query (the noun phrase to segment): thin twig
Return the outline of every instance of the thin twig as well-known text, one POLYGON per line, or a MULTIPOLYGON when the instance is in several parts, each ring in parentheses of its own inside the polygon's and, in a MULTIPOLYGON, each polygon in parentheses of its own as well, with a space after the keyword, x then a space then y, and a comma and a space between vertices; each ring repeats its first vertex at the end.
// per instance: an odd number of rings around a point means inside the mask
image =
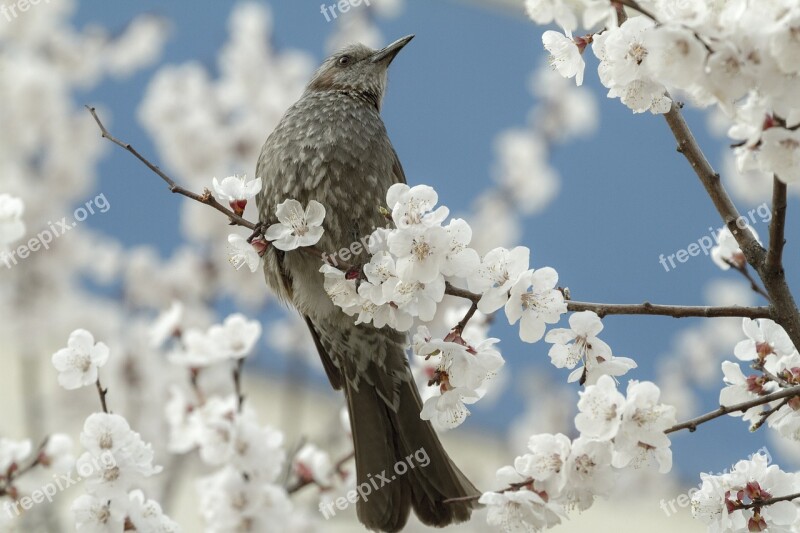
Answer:
POLYGON ((254 230, 256 229, 256 224, 247 220, 240 216, 235 214, 232 210, 219 203, 209 190, 205 189, 201 195, 188 190, 180 186, 157 166, 152 163, 145 157, 138 152, 131 144, 121 141, 110 134, 98 116, 95 108, 87 105, 86 108, 91 114, 100 129, 102 137, 121 147, 130 153, 168 184, 169 189, 172 193, 179 194, 199 202, 210 206, 226 215, 232 224, 242 226, 254 230))
POLYGON ((685 429, 687 429, 691 432, 695 431, 699 425, 727 414, 746 411, 751 408, 769 403, 773 401, 800 396, 800 385, 780 390, 770 394, 751 400, 728 406, 722 406, 718 409, 682 423, 673 426, 664 431, 666 434, 685 429))
MULTIPOLYGON (((594 311, 600 318, 610 315, 643 315, 670 316, 675 318, 696 317, 703 317, 707 318, 726 317, 770 318, 769 308, 765 306, 757 307, 729 306, 693 306, 653 304, 647 301, 640 304, 613 304, 584 302, 568 300, 567 305, 568 311, 574 312, 579 311, 594 311)), ((445 292, 450 295, 467 299, 473 302, 480 300, 481 295, 459 288, 447 282, 445 292)))
POLYGON ((104 413, 110 413, 107 406, 106 397, 108 390, 107 388, 103 388, 101 384, 99 376, 96 381, 96 386, 100 399, 102 409, 104 413))
POLYGON ((728 262, 735 270, 742 274, 745 279, 750 283, 751 290, 757 293, 763 297, 768 301, 770 300, 768 293, 760 286, 750 273, 749 269, 747 264, 738 265, 728 262))
POLYGON ((676 318, 695 317, 703 317, 708 318, 725 317, 769 318, 770 314, 769 308, 765 306, 759 307, 727 306, 692 306, 652 304, 648 302, 640 304, 608 304, 573 301, 567 301, 568 311, 593 311, 601 318, 607 315, 647 315, 668 316, 676 318))
POLYGON ((770 498, 763 500, 757 500, 747 504, 742 505, 741 507, 737 507, 736 510, 748 509, 755 508, 759 508, 771 505, 777 503, 785 501, 791 501, 800 498, 800 492, 795 493, 783 496, 770 498))
MULTIPOLYGON (((612 4, 616 3, 630 8, 640 13, 653 21, 658 22, 655 16, 648 10, 644 8, 635 0, 612 0, 612 4)), ((620 23, 621 25, 623 21, 621 19, 620 23)))
POLYGON ((470 306, 462 320, 452 329, 460 335, 464 330, 468 323, 474 315, 477 310, 477 302, 473 300, 470 306))
POLYGON ((785 221, 787 202, 787 185, 774 175, 773 180, 772 211, 772 218, 769 230, 769 246, 765 266, 766 271, 777 271, 783 269, 782 262, 782 258, 785 241, 785 221))
POLYGON ((233 371, 233 375, 234 389, 236 398, 237 406, 237 410, 240 414, 242 411, 245 397, 242 391, 241 385, 241 381, 242 373, 244 362, 244 358, 239 358, 237 361, 233 371))
MULTIPOLYGON (((529 478, 521 482, 512 483, 507 487, 503 489, 490 492, 503 493, 511 491, 516 491, 523 488, 527 488, 534 482, 534 478, 529 478)), ((454 503, 478 500, 481 496, 481 494, 468 496, 445 499, 442 503, 454 503)))
POLYGON ((780 402, 766 410, 762 412, 759 416, 759 420, 750 427, 751 432, 757 431, 767 420, 771 415, 775 413, 781 408, 789 402, 792 398, 785 398, 780 402))
POLYGON ((784 379, 779 376, 772 373, 765 367, 763 363, 759 362, 750 367, 758 371, 762 372, 768 379, 776 383, 783 388, 788 388, 794 385, 790 383, 784 379))

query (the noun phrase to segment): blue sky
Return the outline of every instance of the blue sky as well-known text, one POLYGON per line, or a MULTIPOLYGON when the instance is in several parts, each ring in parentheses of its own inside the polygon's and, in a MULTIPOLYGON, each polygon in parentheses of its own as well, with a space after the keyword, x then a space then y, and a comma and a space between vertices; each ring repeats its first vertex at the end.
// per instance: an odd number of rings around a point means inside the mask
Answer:
MULTIPOLYGON (((720 273, 708 258, 698 256, 668 274, 658 262, 659 254, 671 254, 708 233, 709 226, 719 227, 719 220, 695 175, 675 150, 675 143, 662 117, 634 115, 616 100, 608 100, 594 73, 594 58, 587 51, 587 81, 601 104, 600 132, 596 137, 555 148, 552 159, 562 178, 561 193, 545 212, 525 220, 522 243, 532 249, 532 266, 554 266, 575 300, 629 303, 642 302, 702 304, 705 284, 720 273)), ((523 18, 489 11, 457 1, 410 1, 400 17, 379 23, 387 41, 413 32, 417 36, 393 65, 383 116, 411 183, 427 183, 438 189, 440 200, 456 212, 468 209, 478 192, 490 187, 493 137, 503 129, 524 125, 532 100, 526 89, 529 74, 544 57, 540 39, 542 30, 523 18)), ((100 167, 100 187, 115 207, 94 223, 126 244, 154 244, 165 256, 178 245, 176 202, 159 181, 128 155, 110 147, 100 167)), ((226 38, 230 2, 166 3, 144 0, 110 6, 84 2, 74 18, 78 27, 94 22, 118 31, 135 15, 149 11, 169 18, 173 27, 161 62, 172 64, 196 59, 214 70, 217 52, 226 38)), ((740 419, 724 418, 702 427, 692 438, 682 434, 674 439, 677 471, 691 477, 701 470, 718 471, 762 446, 765 433, 750 435, 740 419)), ((608 317, 602 336, 617 354, 635 358, 640 367, 625 377, 655 379, 655 359, 668 350, 674 333, 691 322, 659 317, 608 317)), ((77 95, 81 103, 101 104, 113 114, 112 131, 150 155, 156 151, 134 116, 153 67, 127 80, 107 82, 90 93, 77 95)), ((283 0, 271 3, 275 24, 276 46, 301 48, 322 59, 325 40, 335 27, 322 16, 317 2, 283 0)), ((530 368, 565 382, 567 373, 550 366, 545 343, 529 345, 517 341, 517 330, 498 320, 492 334, 501 338, 503 354, 514 373, 530 368)), ((509 388, 494 409, 476 412, 467 425, 502 430, 521 409, 516 385, 509 388)), ((688 113, 696 134, 712 161, 717 161, 723 142, 708 136, 702 116, 688 113)), ((704 396, 704 410, 715 408, 718 389, 704 396)), ((790 241, 788 270, 797 272, 790 241)), ((790 208, 788 227, 795 225, 790 208)))

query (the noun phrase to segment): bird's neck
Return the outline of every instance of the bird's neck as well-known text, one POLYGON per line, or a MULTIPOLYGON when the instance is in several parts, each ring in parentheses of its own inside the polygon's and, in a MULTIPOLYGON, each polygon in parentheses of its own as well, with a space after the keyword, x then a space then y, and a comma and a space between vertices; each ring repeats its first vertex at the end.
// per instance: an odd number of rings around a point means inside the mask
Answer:
POLYGON ((378 111, 381 111, 382 96, 373 91, 361 89, 347 88, 336 88, 332 87, 324 88, 309 86, 306 90, 307 93, 320 94, 331 93, 342 94, 363 102, 373 107, 378 111))

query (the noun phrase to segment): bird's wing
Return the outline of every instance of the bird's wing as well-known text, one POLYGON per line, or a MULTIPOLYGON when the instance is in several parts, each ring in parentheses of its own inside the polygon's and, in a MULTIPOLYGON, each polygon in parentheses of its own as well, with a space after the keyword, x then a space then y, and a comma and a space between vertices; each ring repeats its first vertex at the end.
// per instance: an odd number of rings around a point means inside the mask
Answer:
POLYGON ((398 156, 396 152, 392 146, 393 163, 392 164, 392 175, 393 183, 407 183, 403 168, 401 164, 398 156))
POLYGON ((341 371, 336 366, 323 345, 320 339, 320 336, 311 320, 308 316, 303 316, 308 327, 321 360, 325 371, 333 388, 337 390, 341 389, 343 385, 341 371))

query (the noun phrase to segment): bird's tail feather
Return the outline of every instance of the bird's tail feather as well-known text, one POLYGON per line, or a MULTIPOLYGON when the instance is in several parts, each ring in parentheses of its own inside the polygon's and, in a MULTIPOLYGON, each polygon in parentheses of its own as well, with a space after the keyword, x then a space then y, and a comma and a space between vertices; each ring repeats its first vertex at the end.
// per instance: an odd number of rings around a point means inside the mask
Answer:
POLYGON ((419 394, 408 369, 409 379, 399 383, 399 405, 396 412, 383 401, 372 384, 362 381, 357 388, 347 381, 345 387, 355 449, 358 489, 360 496, 357 505, 358 518, 369 529, 391 532, 403 529, 412 508, 423 523, 439 527, 468 520, 475 502, 471 501, 444 503, 446 499, 476 496, 480 493, 451 460, 430 423, 420 419, 421 402, 419 394))

